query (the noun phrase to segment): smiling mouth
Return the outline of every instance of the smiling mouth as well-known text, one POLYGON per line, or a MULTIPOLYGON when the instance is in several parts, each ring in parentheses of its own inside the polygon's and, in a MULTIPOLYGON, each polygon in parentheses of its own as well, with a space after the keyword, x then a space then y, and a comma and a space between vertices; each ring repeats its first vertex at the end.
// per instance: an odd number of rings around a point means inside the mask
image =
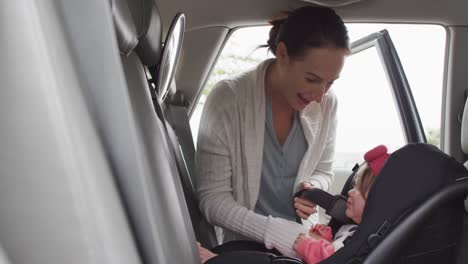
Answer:
POLYGON ((303 104, 307 105, 312 101, 310 100, 309 100, 303 96, 302 96, 299 92, 298 97, 303 104))

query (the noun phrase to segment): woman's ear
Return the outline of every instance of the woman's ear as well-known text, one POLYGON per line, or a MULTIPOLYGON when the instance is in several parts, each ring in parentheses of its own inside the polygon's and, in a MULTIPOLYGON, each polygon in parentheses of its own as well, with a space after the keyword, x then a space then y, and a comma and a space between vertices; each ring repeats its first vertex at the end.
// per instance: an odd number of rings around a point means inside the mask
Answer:
POLYGON ((288 53, 287 48, 284 42, 279 42, 277 46, 276 53, 276 58, 279 64, 282 65, 289 64, 289 57, 288 53))

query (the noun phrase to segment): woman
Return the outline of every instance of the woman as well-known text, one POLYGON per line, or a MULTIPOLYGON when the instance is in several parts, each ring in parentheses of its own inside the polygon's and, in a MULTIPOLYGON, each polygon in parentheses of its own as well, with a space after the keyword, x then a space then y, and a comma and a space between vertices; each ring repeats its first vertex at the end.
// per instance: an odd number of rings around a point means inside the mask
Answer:
POLYGON ((263 242, 267 248, 276 248, 284 255, 295 256, 292 246, 298 234, 306 232, 310 225, 302 225, 294 222, 296 215, 306 220, 315 210, 315 206, 301 199, 294 201, 294 208, 291 200, 295 192, 304 188, 320 188, 328 191, 332 178, 332 161, 334 153, 337 102, 335 96, 329 89, 340 73, 346 56, 349 52, 347 30, 341 18, 331 9, 323 7, 302 7, 271 21, 272 26, 268 47, 276 58, 264 61, 253 70, 231 79, 222 81, 216 85, 206 101, 200 125, 197 152, 197 191, 200 201, 200 207, 209 222, 223 228, 225 241, 247 239, 263 242))

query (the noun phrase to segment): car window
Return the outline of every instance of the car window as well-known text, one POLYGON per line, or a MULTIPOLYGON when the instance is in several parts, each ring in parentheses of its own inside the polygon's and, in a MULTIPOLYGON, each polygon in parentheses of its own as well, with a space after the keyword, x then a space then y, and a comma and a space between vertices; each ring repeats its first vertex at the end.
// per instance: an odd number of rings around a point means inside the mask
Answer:
MULTIPOLYGON (((349 169, 354 163, 362 161, 362 153, 368 149, 378 144, 387 144, 391 152, 405 144, 405 139, 391 91, 377 52, 375 48, 371 48, 349 57, 340 77, 332 87, 338 98, 338 126, 337 131, 336 154, 334 165, 334 169, 349 169)), ((388 30, 400 58, 413 94, 426 135, 428 142, 439 147, 440 142, 441 105, 442 95, 446 33, 445 28, 437 25, 379 24, 360 24, 347 24, 351 42, 367 35, 384 29, 388 30)), ((273 56, 264 48, 258 48, 266 42, 270 26, 241 28, 232 33, 221 54, 213 71, 204 88, 203 93, 191 117, 191 125, 195 141, 197 135, 199 119, 204 102, 211 89, 218 81, 242 72, 257 65, 260 61, 273 56)))

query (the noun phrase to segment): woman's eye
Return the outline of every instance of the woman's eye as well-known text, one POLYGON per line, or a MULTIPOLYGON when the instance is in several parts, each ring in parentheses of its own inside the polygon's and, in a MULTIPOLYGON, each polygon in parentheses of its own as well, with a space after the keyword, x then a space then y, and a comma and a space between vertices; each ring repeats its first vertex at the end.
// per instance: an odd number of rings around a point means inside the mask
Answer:
POLYGON ((316 79, 313 79, 305 78, 307 82, 316 84, 320 83, 320 80, 316 79))

